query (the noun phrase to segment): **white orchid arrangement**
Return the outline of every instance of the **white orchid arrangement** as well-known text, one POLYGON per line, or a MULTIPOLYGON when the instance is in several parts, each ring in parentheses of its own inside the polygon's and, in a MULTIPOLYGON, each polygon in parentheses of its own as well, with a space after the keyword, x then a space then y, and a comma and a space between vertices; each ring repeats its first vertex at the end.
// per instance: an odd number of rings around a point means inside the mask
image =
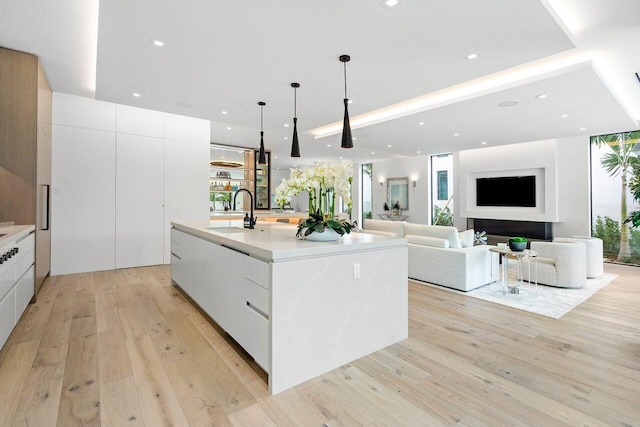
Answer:
POLYGON ((283 179, 281 184, 277 187, 275 199, 277 204, 282 207, 286 204, 291 202, 292 197, 299 195, 303 190, 309 194, 309 213, 310 217, 301 224, 298 231, 298 236, 305 230, 305 236, 314 231, 323 232, 325 227, 330 227, 340 234, 349 233, 356 223, 334 220, 336 197, 342 197, 344 203, 350 211, 352 205, 351 192, 351 184, 353 180, 353 163, 345 160, 340 162, 323 162, 311 167, 292 169, 289 179, 283 179))

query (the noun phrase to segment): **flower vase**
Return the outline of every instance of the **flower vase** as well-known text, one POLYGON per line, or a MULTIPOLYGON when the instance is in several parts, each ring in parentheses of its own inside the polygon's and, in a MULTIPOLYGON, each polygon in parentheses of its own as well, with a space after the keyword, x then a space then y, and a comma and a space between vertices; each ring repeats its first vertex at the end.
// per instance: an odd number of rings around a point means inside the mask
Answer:
POLYGON ((322 242, 339 240, 340 236, 336 231, 329 227, 325 227, 324 232, 314 232, 304 237, 305 240, 316 241, 322 241, 322 242))

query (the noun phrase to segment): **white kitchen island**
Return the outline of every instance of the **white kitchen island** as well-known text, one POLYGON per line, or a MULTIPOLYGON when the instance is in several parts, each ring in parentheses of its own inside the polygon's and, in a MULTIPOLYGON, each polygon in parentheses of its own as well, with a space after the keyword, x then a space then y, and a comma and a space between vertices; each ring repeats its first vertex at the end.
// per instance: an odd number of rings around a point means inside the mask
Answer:
POLYGON ((173 222, 171 277, 205 312, 240 344, 268 374, 270 394, 275 394, 364 356, 407 338, 408 324, 407 245, 406 239, 359 233, 352 233, 335 242, 314 242, 295 239, 296 226, 278 223, 258 224, 255 230, 246 230, 236 226, 205 221, 205 222, 173 222))

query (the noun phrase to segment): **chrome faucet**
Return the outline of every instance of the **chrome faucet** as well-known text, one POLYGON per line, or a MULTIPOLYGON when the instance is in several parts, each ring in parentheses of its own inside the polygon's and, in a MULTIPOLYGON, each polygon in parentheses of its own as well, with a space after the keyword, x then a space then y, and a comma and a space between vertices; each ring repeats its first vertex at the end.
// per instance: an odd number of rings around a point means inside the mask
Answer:
POLYGON ((242 191, 244 191, 248 193, 250 197, 250 211, 249 228, 254 230, 254 226, 256 222, 257 218, 254 218, 254 209, 253 196, 251 192, 247 189, 243 188, 241 188, 234 193, 232 210, 233 209, 235 212, 236 208, 236 198, 238 194, 242 191))

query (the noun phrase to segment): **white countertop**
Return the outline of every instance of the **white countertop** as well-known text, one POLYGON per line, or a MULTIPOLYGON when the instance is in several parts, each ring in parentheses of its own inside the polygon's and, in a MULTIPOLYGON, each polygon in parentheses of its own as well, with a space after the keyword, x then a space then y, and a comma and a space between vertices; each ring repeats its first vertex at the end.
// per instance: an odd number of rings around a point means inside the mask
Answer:
POLYGON ((377 235, 354 231, 334 242, 318 242, 296 239, 297 226, 283 223, 257 223, 255 230, 242 229, 242 221, 226 221, 214 220, 212 221, 198 221, 172 222, 172 227, 198 237, 236 249, 268 262, 277 262, 354 252, 359 252, 384 248, 403 247, 407 245, 407 239, 377 235))
POLYGON ((4 235, 0 237, 0 246, 1 246, 14 240, 17 240, 35 230, 35 225, 13 225, 15 226, 4 227, 0 227, 0 235, 4 235))

